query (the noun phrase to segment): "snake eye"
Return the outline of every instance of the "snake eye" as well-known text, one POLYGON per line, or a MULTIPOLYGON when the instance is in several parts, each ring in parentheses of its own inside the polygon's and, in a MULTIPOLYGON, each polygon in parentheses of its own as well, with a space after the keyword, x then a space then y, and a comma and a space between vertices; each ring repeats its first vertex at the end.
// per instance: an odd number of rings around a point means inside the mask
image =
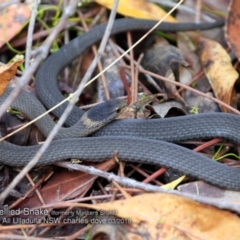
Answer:
POLYGON ((120 113, 121 111, 121 109, 120 108, 116 108, 115 111, 116 113, 120 113))

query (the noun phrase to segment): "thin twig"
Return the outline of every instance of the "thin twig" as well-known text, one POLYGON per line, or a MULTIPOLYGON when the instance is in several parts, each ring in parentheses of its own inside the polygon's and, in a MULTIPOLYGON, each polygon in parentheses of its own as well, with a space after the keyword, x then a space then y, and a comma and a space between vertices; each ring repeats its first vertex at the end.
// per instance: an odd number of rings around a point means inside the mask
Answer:
MULTIPOLYGON (((69 33, 69 31, 66 27, 64 30, 64 44, 67 44, 68 43, 70 38, 69 33)), ((63 73, 64 75, 64 80, 69 79, 69 68, 65 68, 63 73)), ((68 2, 69 1, 65 0, 63 2, 63 7, 65 8, 67 6, 68 2)))
MULTIPOLYGON (((136 84, 135 79, 134 75, 135 75, 134 69, 134 65, 133 60, 134 62, 134 56, 133 49, 131 49, 129 53, 130 57, 130 63, 131 69, 130 67, 131 75, 131 103, 135 102, 136 100, 137 102, 137 82, 136 84)), ((131 48, 132 46, 132 39, 131 34, 128 30, 127 35, 128 48, 131 48)))
POLYGON ((200 15, 202 7, 202 0, 197 0, 196 3, 196 5, 195 10, 196 8, 195 12, 196 10, 195 21, 196 23, 200 23, 201 22, 200 19, 200 15))
POLYGON ((34 0, 34 1, 32 5, 32 11, 30 20, 28 30, 26 46, 25 63, 25 69, 28 69, 30 65, 31 51, 32 50, 33 34, 36 20, 38 4, 38 0, 34 0))
MULTIPOLYGON (((138 101, 138 86, 139 80, 138 82, 139 76, 139 67, 143 58, 144 55, 142 54, 141 53, 137 61, 137 66, 135 70, 135 74, 134 75, 135 79, 134 80, 135 84, 134 88, 135 87, 134 91, 135 91, 134 97, 134 101, 131 103, 138 101)), ((134 69, 133 70, 134 72, 134 69)))
POLYGON ((98 13, 89 25, 89 29, 90 28, 94 27, 97 23, 106 13, 106 8, 102 7, 98 13))
MULTIPOLYGON (((104 92, 106 97, 106 99, 110 99, 110 95, 107 85, 106 78, 104 74, 103 73, 100 77, 99 81, 103 81, 102 82, 104 88, 104 92)), ((85 21, 81 12, 79 10, 79 15, 82 21, 82 22, 84 29, 86 32, 90 30, 89 29, 85 21)), ((93 51, 95 58, 98 55, 97 46, 95 45, 92 46, 92 51, 93 51)), ((97 63, 98 67, 98 71, 101 72, 103 71, 103 67, 101 61, 98 61, 97 63)))
POLYGON ((189 198, 195 201, 207 204, 218 207, 218 208, 231 210, 240 213, 240 206, 238 203, 234 204, 235 203, 230 203, 227 201, 216 201, 216 198, 202 196, 195 194, 186 193, 175 190, 171 190, 164 188, 163 188, 149 184, 141 183, 135 180, 118 176, 112 173, 110 173, 94 168, 95 167, 81 165, 73 164, 69 162, 58 162, 60 163, 56 163, 56 165, 70 169, 80 171, 91 174, 99 176, 104 178, 111 182, 113 180, 126 187, 136 188, 144 190, 148 192, 158 192, 172 194, 189 198))

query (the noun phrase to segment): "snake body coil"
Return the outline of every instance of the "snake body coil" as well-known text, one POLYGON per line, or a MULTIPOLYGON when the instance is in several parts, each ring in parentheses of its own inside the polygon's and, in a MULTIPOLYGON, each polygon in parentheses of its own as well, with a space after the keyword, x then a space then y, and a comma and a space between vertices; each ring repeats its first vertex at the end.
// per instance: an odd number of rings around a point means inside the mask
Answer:
MULTIPOLYGON (((92 137, 86 138, 72 138, 76 129, 72 128, 68 129, 68 139, 62 139, 53 141, 37 165, 52 164, 57 161, 69 158, 79 158, 82 160, 98 162, 111 158, 114 152, 118 152, 118 156, 119 160, 145 163, 149 163, 169 167, 183 172, 189 175, 197 177, 210 183, 227 189, 240 190, 240 170, 221 164, 194 152, 171 143, 163 141, 175 142, 185 140, 204 138, 223 137, 240 145, 240 118, 232 114, 216 113, 196 115, 173 118, 149 120, 116 120, 94 133, 92 137)), ((57 78, 60 72, 71 62, 88 47, 101 39, 105 29, 105 24, 95 28, 82 36, 77 38, 63 47, 59 51, 48 58, 43 64, 39 70, 36 77, 36 87, 38 95, 44 105, 49 108, 64 99, 57 87, 57 78)), ((19 166, 23 166, 27 164, 41 146, 36 146, 20 147, 7 142, 2 142, 0 145, 0 161, 8 165, 19 166)), ((152 21, 125 19, 116 21, 113 27, 113 34, 129 30, 148 30, 156 23, 152 21)), ((178 31, 194 29, 198 28, 202 30, 202 25, 166 24, 160 25, 158 29, 165 31, 178 31)), ((39 120, 37 125, 46 136, 52 128, 54 123, 47 115, 43 120, 39 120)), ((77 122, 82 116, 84 112, 75 107, 68 119, 67 123, 70 127, 77 122)), ((13 105, 17 108, 21 107, 23 112, 25 108, 30 109, 29 101, 20 96, 13 105), (26 104, 23 108, 22 104, 26 104)), ((39 115, 44 111, 44 107, 36 100, 33 107, 34 113, 32 116, 39 115)), ((54 112, 59 117, 67 106, 64 104, 54 112)), ((4 96, 0 98, 0 104, 9 93, 8 89, 4 96)), ((28 110, 27 116, 31 117, 32 110, 28 110)), ((206 26, 209 28, 218 25, 214 22, 212 26, 206 26)))
MULTIPOLYGON (((105 31, 106 24, 102 24, 97 26, 81 36, 77 37, 67 44, 62 47, 59 51, 47 58, 38 71, 36 75, 36 82, 35 84, 38 97, 48 110, 65 99, 58 88, 57 82, 59 73, 76 58, 92 45, 100 41, 105 31)), ((157 22, 148 20, 126 19, 119 19, 114 22, 112 29, 111 35, 132 30, 138 30, 147 31, 153 27, 157 22)), ((159 25, 156 30, 172 32, 195 30, 197 29, 202 30, 210 29, 214 27, 222 26, 225 21, 219 21, 217 22, 200 24, 186 23, 175 24, 171 23, 166 23, 164 22, 159 25)), ((76 107, 75 106, 66 121, 66 126, 71 126, 77 122, 85 112, 76 107)), ((67 102, 53 111, 55 116, 60 117, 67 106, 67 102)))

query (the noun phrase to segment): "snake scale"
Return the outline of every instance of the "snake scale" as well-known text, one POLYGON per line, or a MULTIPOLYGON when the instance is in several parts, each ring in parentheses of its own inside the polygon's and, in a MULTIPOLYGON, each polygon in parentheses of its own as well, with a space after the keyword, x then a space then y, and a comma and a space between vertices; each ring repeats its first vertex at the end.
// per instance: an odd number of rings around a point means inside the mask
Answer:
MULTIPOLYGON (((177 142, 185 140, 198 139, 206 139, 214 137, 222 137, 235 143, 240 144, 240 120, 239 116, 233 114, 219 113, 211 113, 163 119, 143 120, 131 119, 133 120, 116 120, 99 129, 89 137, 85 138, 77 138, 76 133, 79 120, 85 113, 75 106, 66 123, 70 128, 60 130, 60 132, 44 154, 37 165, 51 164, 57 161, 69 158, 79 158, 85 161, 99 162, 108 159, 117 151, 119 160, 154 164, 173 168, 189 175, 197 177, 217 186, 228 189, 236 190, 240 190, 240 170, 214 161, 204 156, 177 145, 169 142, 177 142)), ((42 65, 36 75, 36 86, 37 94, 42 103, 49 109, 64 98, 57 87, 57 80, 60 72, 88 47, 97 42, 102 38, 106 25, 104 24, 96 27, 79 37, 70 42, 48 58, 42 65)), ((17 146, 4 141, 0 143, 0 161, 8 165, 17 166, 25 166, 41 146, 26 146, 28 147, 17 146)), ((157 22, 145 20, 122 19, 116 20, 113 27, 112 34, 133 30, 148 30, 157 22)), ((45 109, 37 99, 33 101, 34 106, 30 108, 28 97, 33 97, 23 91, 18 98, 13 104, 13 107, 18 108, 31 118, 42 113, 45 109)), ((164 31, 182 31, 198 29, 207 29, 223 25, 223 21, 210 24, 177 24, 163 23, 157 29, 164 31)), ((47 116, 37 122, 38 128, 47 136, 54 124, 49 116, 47 116)), ((58 118, 67 106, 63 105, 53 112, 58 118)), ((4 100, 11 90, 9 87, 0 99, 0 103, 4 100)), ((97 121, 101 121, 101 116, 97 121)), ((122 102, 119 106, 123 107, 122 102)), ((114 103, 118 106, 118 102, 114 103)))

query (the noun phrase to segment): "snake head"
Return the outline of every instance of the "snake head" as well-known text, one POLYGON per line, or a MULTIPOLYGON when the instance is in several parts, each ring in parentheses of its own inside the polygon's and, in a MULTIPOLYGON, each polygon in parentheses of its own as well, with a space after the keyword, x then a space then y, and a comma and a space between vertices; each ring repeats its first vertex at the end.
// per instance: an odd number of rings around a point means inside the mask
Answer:
POLYGON ((105 125, 109 123, 115 119, 124 112, 127 107, 127 103, 126 100, 120 99, 110 99, 95 106, 89 110, 82 116, 81 121, 84 126, 88 129, 88 135, 96 131, 105 125))
POLYGON ((113 120, 123 113, 127 106, 126 100, 120 99, 110 99, 95 106, 89 110, 87 111, 87 115, 92 121, 103 122, 109 122, 113 120))

